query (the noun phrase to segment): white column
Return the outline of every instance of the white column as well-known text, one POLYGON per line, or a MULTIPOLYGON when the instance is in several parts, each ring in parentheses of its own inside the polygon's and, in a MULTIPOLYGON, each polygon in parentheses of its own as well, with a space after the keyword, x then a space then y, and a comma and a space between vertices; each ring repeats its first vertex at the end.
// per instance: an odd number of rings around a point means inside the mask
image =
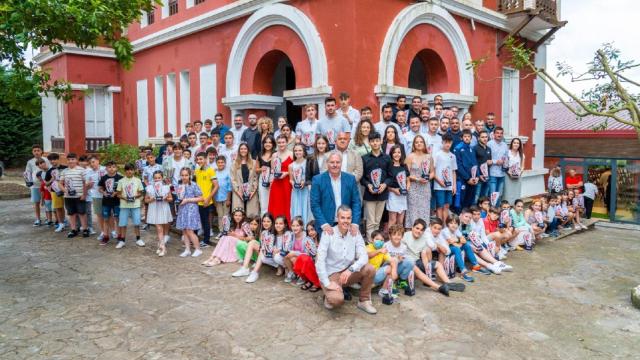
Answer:
POLYGON ((167 111, 168 127, 167 131, 175 135, 177 132, 177 125, 176 92, 176 75, 173 73, 167 75, 166 82, 167 80, 167 111))
POLYGON ((164 82, 163 76, 156 76, 154 83, 155 123, 155 137, 163 137, 165 131, 164 122, 164 82))
POLYGON ((211 64, 200 67, 200 118, 203 122, 207 119, 213 120, 217 110, 217 89, 216 68, 216 64, 211 64))
POLYGON ((138 139, 138 144, 144 144, 149 137, 149 130, 148 103, 148 93, 147 80, 138 80, 136 84, 137 94, 137 117, 138 139))
POLYGON ((179 133, 182 133, 185 124, 191 121, 190 114, 191 103, 190 98, 190 75, 189 71, 185 70, 180 72, 179 86, 180 100, 180 126, 179 133))
MULTIPOLYGON (((534 105, 533 114, 535 121, 535 127, 532 135, 533 139, 532 143, 535 144, 535 152, 532 161, 532 169, 540 169, 544 168, 545 130, 545 96, 546 86, 543 80, 538 77, 534 80, 534 91, 536 95, 536 101, 534 105)), ((546 44, 542 44, 537 50, 534 61, 535 66, 539 68, 546 68, 546 44)))

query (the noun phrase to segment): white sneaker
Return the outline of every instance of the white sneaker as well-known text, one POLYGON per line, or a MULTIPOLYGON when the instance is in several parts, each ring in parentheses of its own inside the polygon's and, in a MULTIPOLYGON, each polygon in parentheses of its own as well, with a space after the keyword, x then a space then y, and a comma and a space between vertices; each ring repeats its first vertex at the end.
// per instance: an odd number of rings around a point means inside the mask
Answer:
POLYGON ((139 239, 136 241, 136 245, 140 247, 144 247, 145 246, 145 242, 141 239, 139 239))
POLYGON ((284 280, 285 283, 291 283, 291 282, 293 278, 293 272, 290 272, 286 274, 284 280))
POLYGON ((582 228, 584 230, 588 230, 588 227, 587 226, 583 224, 579 224, 582 228))
POLYGON ((513 267, 509 265, 502 262, 499 262, 499 265, 502 271, 508 272, 512 272, 513 271, 513 267))
POLYGON ((33 226, 36 227, 40 226, 41 225, 41 221, 42 220, 39 219, 35 220, 33 226))
POLYGON ((259 273, 255 272, 256 271, 251 271, 246 280, 244 281, 247 283, 252 283, 256 282, 259 278, 259 273))
POLYGON ((498 253, 498 260, 502 260, 507 258, 507 255, 508 251, 506 249, 502 248, 501 248, 498 253))
POLYGON ((199 231, 198 229, 197 235, 199 236, 203 236, 203 232, 201 228, 199 231))
POLYGON ((583 229, 577 224, 574 226, 574 229, 578 231, 583 229))
POLYGON ((118 241, 118 242, 115 248, 118 249, 120 249, 125 246, 125 241, 118 241))
POLYGON ((183 257, 187 257, 191 255, 191 251, 187 249, 183 251, 179 256, 185 258, 183 257))
POLYGON ((550 236, 550 235, 544 232, 540 234, 541 238, 546 238, 550 236))
POLYGON ((90 230, 89 231, 90 235, 95 235, 97 233, 92 227, 88 229, 90 230))
POLYGON ((306 283, 306 281, 300 277, 297 277, 297 279, 295 283, 296 286, 300 286, 306 283))
POLYGON ((59 233, 63 231, 64 231, 65 227, 64 224, 60 223, 56 228, 54 231, 57 233, 59 233))
POLYGON ((214 237, 214 235, 215 235, 213 230, 210 230, 210 235, 209 233, 210 237, 214 237))
POLYGON ((251 272, 249 268, 242 267, 236 271, 232 274, 232 277, 242 277, 250 275, 251 272))
POLYGON ((194 257, 198 257, 203 254, 202 250, 198 249, 195 249, 191 256, 194 257))
POLYGON ((100 233, 100 234, 97 238, 98 241, 102 241, 104 238, 104 233, 100 233))
POLYGON ((165 235, 163 239, 165 245, 169 243, 170 239, 170 235, 165 235))
POLYGON ((488 269, 493 273, 497 275, 499 275, 502 271, 502 270, 498 264, 499 263, 495 263, 493 264, 489 264, 488 269))
POLYGON ((111 237, 114 239, 118 238, 117 237, 117 233, 116 231, 112 231, 111 233, 111 237))

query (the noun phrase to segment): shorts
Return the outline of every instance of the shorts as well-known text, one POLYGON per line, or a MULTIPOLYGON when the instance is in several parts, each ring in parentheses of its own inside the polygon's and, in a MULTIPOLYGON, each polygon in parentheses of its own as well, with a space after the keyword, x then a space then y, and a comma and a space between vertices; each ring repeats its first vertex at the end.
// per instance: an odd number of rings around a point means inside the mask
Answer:
POLYGON ((41 199, 41 194, 39 188, 30 188, 30 194, 31 202, 34 203, 40 203, 41 199))
POLYGON ((67 213, 69 216, 77 214, 81 215, 85 215, 86 213, 86 201, 82 200, 79 198, 64 198, 64 206, 66 209, 67 213))
POLYGON ((120 209, 119 205, 107 205, 103 204, 102 207, 101 212, 104 219, 109 219, 112 215, 115 219, 119 217, 120 209))
POLYGON ((378 285, 382 283, 385 279, 387 276, 386 269, 391 265, 386 264, 377 269, 375 274, 374 277, 374 285, 378 285))
POLYGON ((52 206, 54 210, 58 209, 62 209, 64 206, 64 198, 56 195, 54 192, 51 192, 52 202, 52 206))
POLYGON ((276 262, 274 258, 276 256, 280 256, 275 254, 274 253, 274 257, 270 257, 270 258, 265 256, 261 254, 260 257, 262 263, 273 267, 277 269, 280 265, 276 262))
POLYGON ((451 205, 452 203, 452 191, 450 190, 435 190, 436 208, 442 208, 446 205, 451 205))
POLYGON ((415 264, 423 273, 432 279, 435 279, 436 271, 437 261, 433 260, 430 261, 427 267, 425 267, 425 265, 422 260, 423 259, 418 259, 415 264))
POLYGON ((44 203, 45 211, 50 212, 54 211, 53 210, 52 204, 52 200, 44 200, 44 203))
POLYGON ((134 226, 139 226, 141 223, 141 212, 139 207, 137 208, 120 208, 119 224, 117 225, 120 227, 127 227, 129 217, 131 217, 134 226))
POLYGON ((92 201, 92 207, 93 213, 98 215, 101 216, 103 211, 102 200, 102 198, 93 198, 92 201))

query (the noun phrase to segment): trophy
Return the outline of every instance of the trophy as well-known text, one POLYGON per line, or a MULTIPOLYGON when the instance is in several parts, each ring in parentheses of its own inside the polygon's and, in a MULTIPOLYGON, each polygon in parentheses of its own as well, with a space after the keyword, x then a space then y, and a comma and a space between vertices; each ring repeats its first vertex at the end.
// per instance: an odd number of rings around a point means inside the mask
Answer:
POLYGON ((472 166, 471 171, 471 178, 474 179, 478 176, 477 175, 478 166, 472 166))
MULTIPOLYGON (((406 296, 414 296, 415 294, 415 275, 413 271, 411 271, 407 279, 407 287, 405 287, 405 291, 404 292, 406 296)), ((430 270, 430 266, 426 266, 429 268, 430 270)))
POLYGON ((373 170, 370 173, 370 179, 372 183, 373 193, 378 193, 380 189, 381 185, 381 182, 382 170, 378 168, 373 170))
POLYGON ((107 174, 106 170, 104 169, 100 169, 98 172, 99 177, 100 179, 107 174))
POLYGON ((139 159, 135 161, 135 166, 139 173, 142 173, 144 166, 144 164, 145 160, 139 159))
POLYGON ((539 228, 543 228, 544 226, 544 217, 542 213, 543 212, 537 211, 534 214, 534 216, 537 222, 537 224, 539 228))
POLYGON ((167 179, 170 183, 172 182, 174 178, 175 168, 172 167, 166 170, 165 179, 167 179))
POLYGON ((303 132, 301 141, 304 146, 308 148, 313 146, 313 142, 311 138, 312 137, 312 133, 308 132, 309 133, 304 133, 303 132))
POLYGON ((242 191, 243 201, 249 201, 251 192, 250 183, 246 182, 244 183, 242 183, 241 187, 242 191))
POLYGON ((502 166, 503 170, 508 170, 509 168, 509 160, 507 155, 506 154, 501 157, 502 163, 503 161, 502 166))
POLYGON ((430 161, 431 160, 427 159, 421 162, 421 164, 420 169, 421 167, 421 177, 426 180, 429 180, 430 172, 430 161))
POLYGON ((392 305, 394 301, 392 294, 393 288, 393 281, 390 277, 385 284, 386 285, 384 285, 387 291, 386 294, 383 295, 382 299, 382 303, 386 305, 392 305))
POLYGON ((153 187, 156 201, 162 201, 164 197, 163 189, 163 185, 162 182, 158 181, 159 182, 154 182, 153 187))
POLYGON ((268 167, 264 167, 262 171, 261 172, 260 178, 262 187, 268 188, 270 184, 269 179, 270 181, 270 177, 271 169, 268 167))
POLYGON ((221 232, 223 236, 226 236, 229 232, 231 224, 230 223, 230 219, 228 215, 224 215, 222 219, 222 227, 221 232))
POLYGON ((56 179, 55 181, 55 178, 51 184, 51 189, 58 197, 62 197, 64 195, 56 179))
POLYGON ((264 249, 265 257, 268 258, 272 258, 273 256, 273 247, 274 235, 269 232, 269 231, 266 230, 262 232, 261 241, 261 243, 264 249))
POLYGON ((532 237, 530 232, 526 232, 523 234, 523 238, 525 246, 525 250, 529 250, 528 251, 532 250, 533 246, 533 244, 532 237))
POLYGON ((505 209, 504 211, 503 209, 500 215, 500 220, 499 227, 504 228, 508 226, 509 226, 511 218, 510 217, 509 210, 505 209))
POLYGON ((335 139, 334 134, 335 136, 334 130, 330 129, 327 132, 327 137, 329 142, 328 146, 330 151, 335 149, 335 139))
MULTIPOLYGON (((490 241, 488 245, 487 244, 487 249, 494 258, 496 257, 496 244, 494 241, 490 241)), ((496 260, 498 260, 497 258, 496 260)))
POLYGON ((186 189, 186 185, 182 184, 180 184, 176 189, 176 196, 179 203, 180 203, 184 200, 185 196, 186 189))
POLYGON ((491 205, 495 207, 496 205, 497 207, 498 200, 500 196, 500 192, 492 192, 490 196, 491 205))
POLYGON ((65 188, 69 197, 75 197, 77 194, 77 192, 75 188, 73 187, 72 180, 68 178, 66 178, 64 182, 65 188))
POLYGON ((254 236, 253 231, 252 231, 249 223, 248 222, 244 222, 241 227, 243 231, 246 235, 247 236, 252 237, 254 236))
POLYGON ((519 177, 521 173, 521 169, 518 163, 514 164, 509 167, 509 174, 513 177, 519 177))
POLYGON ((301 189, 304 181, 304 169, 301 167, 297 167, 293 170, 294 184, 294 188, 299 189, 301 189))
POLYGON ((455 258, 452 254, 445 258, 445 271, 448 275, 449 279, 451 279, 455 278, 456 274, 455 267, 455 258))
POLYGON ((428 144, 427 147, 428 153, 431 154, 433 153, 433 144, 428 144))
POLYGON ((114 178, 108 178, 105 182, 105 188, 106 196, 108 197, 112 197, 116 186, 114 178))
POLYGON ((406 181, 407 179, 405 171, 400 171, 396 176, 396 180, 399 186, 401 196, 402 195, 407 195, 408 191, 407 190, 407 185, 406 181))
POLYGON ((488 165, 486 162, 480 165, 480 169, 481 177, 482 175, 485 179, 489 177, 488 165))
POLYGON ((276 156, 273 160, 272 168, 273 172, 274 179, 280 179, 281 175, 282 175, 282 171, 281 166, 282 168, 282 162, 280 158, 276 155, 276 156))
POLYGON ((289 252, 289 247, 291 240, 291 233, 289 232, 285 232, 282 236, 282 247, 280 251, 280 256, 285 257, 289 252))
POLYGON ((452 184, 450 170, 449 168, 445 168, 442 172, 442 177, 444 184, 445 187, 449 187, 453 185, 452 184))
POLYGON ((484 247, 480 237, 477 232, 473 231, 471 231, 468 237, 472 244, 475 248, 477 251, 481 251, 483 248, 484 247))
POLYGON ((32 172, 28 171, 26 171, 23 173, 24 181, 25 179, 25 184, 27 187, 31 187, 34 185, 33 176, 32 172))
POLYGON ((135 198, 135 194, 134 185, 133 183, 129 183, 125 186, 124 190, 125 190, 126 201, 129 202, 134 202, 135 198))

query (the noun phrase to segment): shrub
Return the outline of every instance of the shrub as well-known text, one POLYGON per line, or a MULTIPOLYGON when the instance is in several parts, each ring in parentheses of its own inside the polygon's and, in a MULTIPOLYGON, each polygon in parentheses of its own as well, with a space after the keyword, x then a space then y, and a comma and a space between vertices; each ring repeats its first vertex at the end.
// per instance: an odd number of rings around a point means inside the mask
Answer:
POLYGON ((100 158, 103 164, 109 161, 113 161, 119 165, 123 165, 129 163, 134 163, 139 157, 139 152, 138 147, 132 145, 124 144, 111 144, 107 146, 98 150, 100 154, 100 158))

